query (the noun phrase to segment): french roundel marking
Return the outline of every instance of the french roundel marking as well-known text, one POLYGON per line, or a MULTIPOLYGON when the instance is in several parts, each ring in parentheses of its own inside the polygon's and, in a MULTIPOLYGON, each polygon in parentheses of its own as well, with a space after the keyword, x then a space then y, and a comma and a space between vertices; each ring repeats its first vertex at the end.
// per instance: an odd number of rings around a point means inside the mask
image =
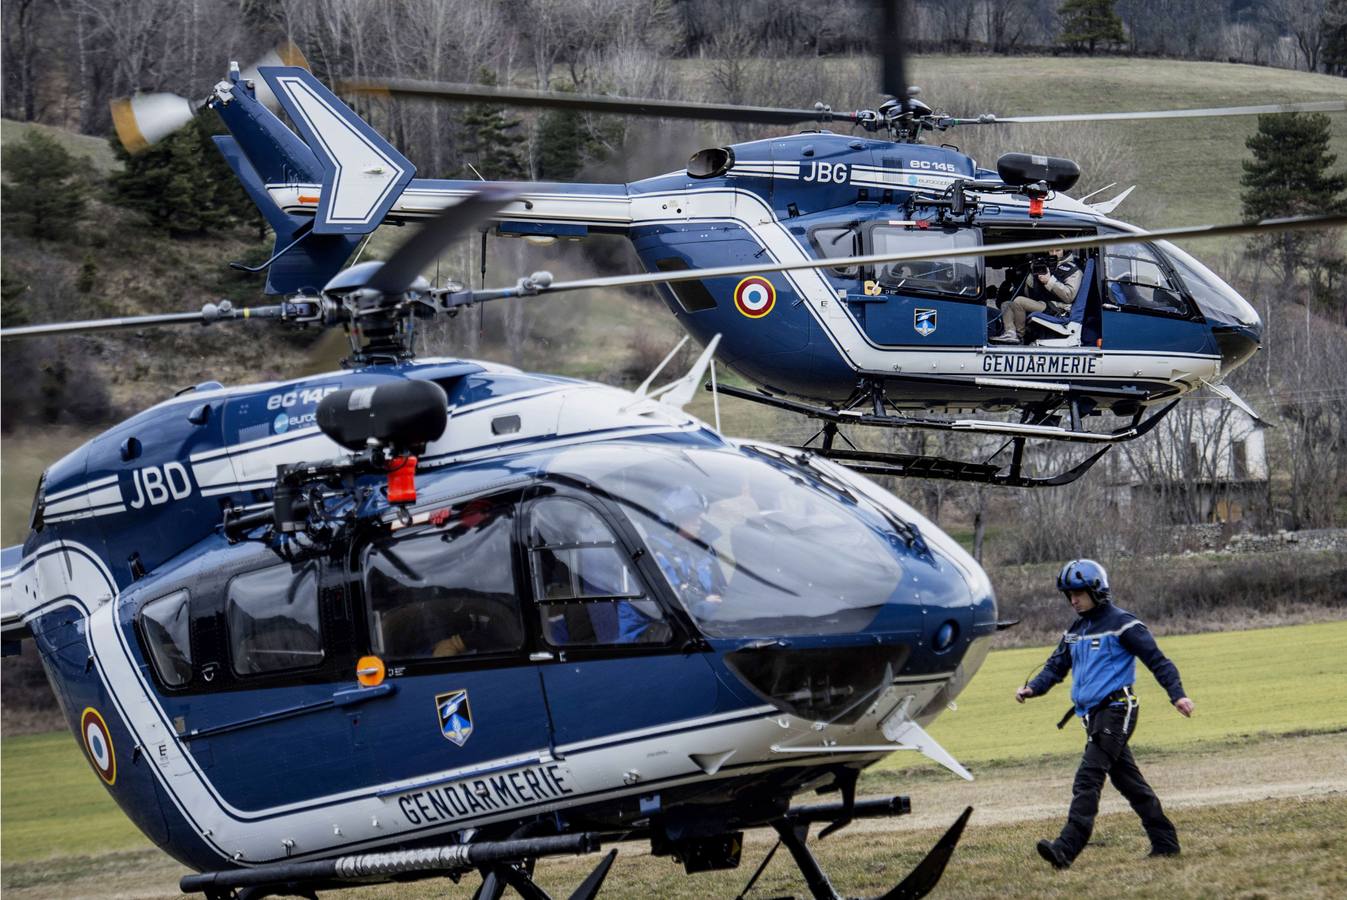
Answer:
POLYGON ((101 715, 91 707, 85 709, 81 718, 81 734, 85 748, 94 767, 102 779, 109 785, 115 784, 116 775, 116 762, 115 753, 108 728, 101 715))
POLYGON ((776 299, 776 290, 770 281, 760 276, 749 276, 740 281, 734 292, 734 299, 736 307, 740 313, 749 318, 760 318, 768 314, 774 306, 776 299))

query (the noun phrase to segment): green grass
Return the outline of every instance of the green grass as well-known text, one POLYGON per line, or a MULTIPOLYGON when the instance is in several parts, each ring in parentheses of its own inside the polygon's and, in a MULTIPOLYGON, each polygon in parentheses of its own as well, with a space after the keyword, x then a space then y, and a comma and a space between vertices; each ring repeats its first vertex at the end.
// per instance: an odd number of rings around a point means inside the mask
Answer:
MULTIPOLYGON (((0 546, 9 546, 23 542, 27 534, 32 502, 38 481, 46 468, 91 437, 92 433, 84 429, 60 427, 50 427, 40 430, 23 429, 24 434, 15 433, 0 439, 0 546)), ((8 389, 18 389, 11 385, 8 389)))
POLYGON ((0 741, 0 809, 4 826, 0 833, 0 854, 7 868, 11 863, 52 857, 110 852, 145 847, 149 842, 111 799, 98 776, 92 770, 74 736, 66 731, 48 734, 8 737, 0 741))
MULTIPOLYGON (((1321 624, 1162 638, 1160 647, 1178 665, 1185 688, 1196 707, 1193 717, 1186 720, 1170 707, 1166 695, 1143 666, 1137 665, 1137 687, 1142 702, 1140 724, 1131 744, 1140 751, 1188 747, 1204 743, 1232 741, 1243 736, 1347 728, 1347 652, 1347 621, 1321 624)), ((1017 705, 1012 694, 1046 658, 1051 648, 1026 648, 993 652, 957 702, 957 710, 944 712, 929 730, 933 737, 976 774, 977 764, 1080 753, 1081 727, 1073 722, 1059 732, 1054 725, 1070 704, 1068 680, 1045 696, 1017 705)), ((914 754, 896 754, 880 765, 884 768, 936 765, 914 754)))
POLYGON ((12 141, 22 140, 29 131, 37 131, 54 139, 76 158, 87 158, 96 172, 104 175, 113 170, 121 168, 121 163, 116 160, 112 147, 105 138, 80 134, 63 129, 40 124, 0 118, 0 143, 7 145, 12 141))
MULTIPOLYGON (((1278 102, 1341 100, 1346 91, 1342 78, 1257 66, 1169 60, 1066 57, 922 57, 914 59, 912 81, 922 85, 926 102, 968 113, 985 112, 962 98, 967 90, 999 115, 1101 112, 1248 105, 1278 102)), ((1139 189, 1117 212, 1121 217, 1149 225, 1175 225, 1238 220, 1241 162, 1250 156, 1243 142, 1257 130, 1257 117, 1245 117, 1049 126, 1000 126, 995 143, 1000 153, 1021 148, 1051 153, 1047 140, 1064 130, 1080 129, 1103 140, 1123 143, 1136 171, 1118 173, 1116 177, 1134 177, 1139 189)), ((1339 171, 1347 160, 1347 113, 1333 113, 1332 118, 1339 171)), ((948 131, 946 138, 959 145, 970 129, 948 131)), ((990 166, 995 157, 980 160, 990 166)))

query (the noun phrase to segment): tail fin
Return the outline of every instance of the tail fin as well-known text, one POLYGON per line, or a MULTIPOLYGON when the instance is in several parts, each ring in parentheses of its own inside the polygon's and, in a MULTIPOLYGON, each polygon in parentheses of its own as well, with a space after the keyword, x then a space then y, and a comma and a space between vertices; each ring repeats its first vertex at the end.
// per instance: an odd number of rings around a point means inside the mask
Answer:
POLYGON ((301 140, 248 89, 246 80, 232 74, 230 86, 217 90, 218 102, 212 103, 233 136, 215 138, 218 148, 277 236, 265 286, 269 295, 319 291, 341 268, 363 234, 373 231, 416 171, 413 166, 302 67, 264 66, 258 71, 270 92, 288 113, 306 140, 301 140), (302 187, 320 195, 316 219, 286 212, 267 189, 280 186, 302 187))
POLYGON ((311 234, 312 219, 290 214, 280 208, 268 193, 264 182, 233 136, 216 136, 213 140, 246 191, 277 236, 269 266, 266 293, 273 294, 316 293, 341 269, 360 239, 360 235, 311 234))
POLYGON ((307 71, 297 67, 263 67, 260 72, 314 154, 321 171, 321 190, 313 230, 315 234, 365 234, 375 229, 414 175, 415 166, 307 71))

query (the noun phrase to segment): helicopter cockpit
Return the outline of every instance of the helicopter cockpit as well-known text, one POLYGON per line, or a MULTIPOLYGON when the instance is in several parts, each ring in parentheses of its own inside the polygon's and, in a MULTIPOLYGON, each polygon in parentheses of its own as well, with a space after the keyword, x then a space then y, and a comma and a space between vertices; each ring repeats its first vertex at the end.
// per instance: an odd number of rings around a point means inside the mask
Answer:
MULTIPOLYGON (((983 257, 956 256, 865 267, 838 267, 825 270, 867 337, 879 346, 978 346, 1000 333, 1001 305, 1027 291, 1034 267, 1049 260, 1025 252, 997 253, 997 246, 1025 241, 1093 237, 1094 231, 988 224, 974 225, 871 218, 839 225, 835 221, 797 227, 821 258, 987 248, 983 257)), ((1085 274, 1075 299, 1041 313, 1028 341, 1051 347, 1054 340, 1071 335, 1056 346, 1112 347, 1151 346, 1158 338, 1156 317, 1169 323, 1211 321, 1241 334, 1226 357, 1256 345, 1262 325, 1254 308, 1201 263, 1167 241, 1127 243, 1067 253, 1085 274)))
MULTIPOLYGON (((644 452, 635 458, 618 447, 589 448, 559 455, 548 470, 592 484, 634 527, 672 593, 700 630, 712 638, 843 634, 863 631, 913 580, 912 568, 934 564, 909 511, 889 508, 861 494, 848 476, 817 460, 803 461, 773 448, 745 445, 740 452, 705 449, 644 452)), ((932 596, 926 602, 938 605, 969 604, 969 597, 932 596)), ((585 572, 582 581, 603 580, 585 572)))

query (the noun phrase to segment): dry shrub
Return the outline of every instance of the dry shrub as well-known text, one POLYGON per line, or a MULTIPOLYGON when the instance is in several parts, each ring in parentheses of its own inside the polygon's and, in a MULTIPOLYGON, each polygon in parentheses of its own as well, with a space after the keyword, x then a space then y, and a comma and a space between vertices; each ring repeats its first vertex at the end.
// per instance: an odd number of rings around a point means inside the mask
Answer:
MULTIPOLYGON (((1347 614, 1347 553, 1340 551, 1289 551, 1238 556, 1220 555, 1102 560, 1109 571, 1115 602, 1144 620, 1156 633, 1183 633, 1232 630, 1340 618, 1347 614)), ((1070 623, 1073 614, 1054 587, 1056 564, 989 570, 997 593, 1000 619, 1019 619, 1020 625, 1001 634, 1004 645, 1030 645, 1050 642, 1070 623)))

